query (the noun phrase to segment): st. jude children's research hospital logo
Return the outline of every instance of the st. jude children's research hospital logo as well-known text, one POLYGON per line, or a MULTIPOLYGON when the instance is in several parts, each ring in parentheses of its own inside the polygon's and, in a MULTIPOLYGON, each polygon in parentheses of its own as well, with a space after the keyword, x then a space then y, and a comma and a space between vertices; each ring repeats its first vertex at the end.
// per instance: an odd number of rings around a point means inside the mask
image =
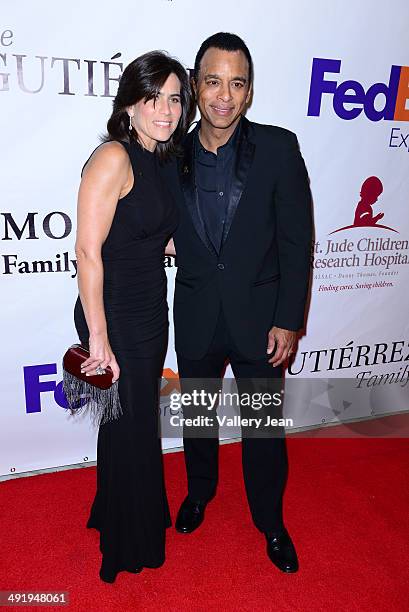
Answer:
POLYGON ((360 228, 365 227, 375 227, 397 232, 397 230, 378 222, 384 217, 384 212, 379 212, 378 214, 374 214, 373 207, 377 202, 379 197, 383 191, 383 185, 380 179, 374 175, 366 179, 361 186, 360 195, 360 199, 355 209, 355 213, 353 223, 330 232, 332 234, 356 227, 360 228))
POLYGON ((331 231, 328 235, 341 234, 338 239, 327 238, 325 246, 322 240, 313 243, 311 260, 312 266, 315 271, 314 279, 327 280, 348 279, 347 284, 336 285, 332 284, 320 284, 317 291, 333 291, 359 289, 370 289, 395 286, 393 282, 379 279, 386 276, 393 277, 398 275, 400 266, 409 264, 409 241, 404 239, 396 239, 389 236, 390 232, 394 234, 400 233, 396 229, 380 222, 384 217, 384 212, 380 211, 375 214, 373 208, 383 192, 384 188, 381 180, 374 175, 363 180, 360 190, 360 198, 351 211, 351 223, 331 231), (360 229, 358 239, 353 233, 360 229), (360 282, 351 282, 356 277, 360 282), (368 233, 364 234, 365 229, 368 233))
MULTIPOLYGON (((391 201, 380 178, 376 176, 368 176, 357 189, 359 196, 351 206, 345 225, 331 230, 329 236, 336 234, 337 239, 329 238, 313 243, 311 261, 315 279, 325 281, 318 286, 318 291, 340 291, 360 289, 368 290, 394 286, 394 281, 402 266, 409 264, 409 241, 391 237, 400 231, 390 226, 384 218, 391 201)), ((339 76, 341 72, 341 59, 313 58, 307 116, 320 117, 323 112, 323 98, 331 97, 334 114, 342 120, 353 120, 361 115, 371 122, 388 121, 409 121, 409 110, 406 105, 409 98, 409 67, 392 65, 387 83, 377 82, 365 89, 357 80, 342 80, 339 76)), ((400 127, 392 127, 388 146, 409 151, 409 131, 405 136, 400 127)))

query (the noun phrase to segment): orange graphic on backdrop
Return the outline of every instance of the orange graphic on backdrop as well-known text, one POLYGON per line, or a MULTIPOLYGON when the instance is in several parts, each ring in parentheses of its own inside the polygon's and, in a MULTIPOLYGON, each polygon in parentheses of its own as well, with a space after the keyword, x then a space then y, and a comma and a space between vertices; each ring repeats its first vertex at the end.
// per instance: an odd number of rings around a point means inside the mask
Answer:
POLYGON ((163 371, 162 378, 167 382, 161 389, 160 396, 169 395, 173 392, 180 392, 180 384, 179 379, 178 372, 174 372, 171 368, 165 368, 163 371))

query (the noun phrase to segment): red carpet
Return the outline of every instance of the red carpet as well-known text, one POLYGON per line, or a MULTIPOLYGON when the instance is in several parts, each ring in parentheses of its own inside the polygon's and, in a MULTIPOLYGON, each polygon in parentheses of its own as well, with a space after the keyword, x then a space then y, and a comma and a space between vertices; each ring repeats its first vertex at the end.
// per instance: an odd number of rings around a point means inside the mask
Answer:
MULTIPOLYGON (((95 468, 80 469, 8 481, 0 484, 0 513, 0 589, 69 591, 69 610, 92 611, 127 610, 184 611, 220 610, 329 611, 399 611, 408 609, 407 568, 409 553, 408 512, 409 502, 408 471, 409 447, 406 439, 305 439, 294 437, 289 440, 290 476, 285 499, 286 521, 299 553, 300 571, 293 575, 282 574, 270 562, 265 554, 264 539, 252 525, 245 498, 241 475, 240 444, 221 446, 221 474, 218 495, 208 507, 206 521, 196 533, 185 536, 168 529, 167 562, 158 570, 144 570, 139 576, 121 572, 113 586, 102 583, 98 576, 100 559, 97 531, 84 529, 95 486, 95 468)), ((173 519, 186 490, 182 453, 165 455, 167 484, 173 519)), ((44 609, 63 610, 68 608, 52 606, 44 609)))

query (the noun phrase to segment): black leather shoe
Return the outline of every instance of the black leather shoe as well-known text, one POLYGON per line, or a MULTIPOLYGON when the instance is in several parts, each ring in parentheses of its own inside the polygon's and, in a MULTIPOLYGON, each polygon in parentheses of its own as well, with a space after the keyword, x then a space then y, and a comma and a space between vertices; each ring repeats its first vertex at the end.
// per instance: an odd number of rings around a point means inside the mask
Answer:
POLYGON ((276 533, 265 533, 267 544, 267 553, 272 563, 282 571, 286 573, 294 573, 299 569, 297 554, 293 543, 286 529, 276 533))
MULTIPOLYGON (((102 581, 109 583, 114 583, 116 579, 118 572, 111 569, 107 567, 107 565, 103 559, 101 566, 99 574, 102 581)), ((143 569, 143 567, 137 567, 133 569, 127 569, 127 571, 131 573, 136 574, 140 573, 143 569)))
POLYGON ((117 575, 117 571, 115 571, 106 563, 104 558, 103 557, 101 567, 99 573, 101 580, 107 583, 114 583, 117 575))
POLYGON ((204 513, 207 503, 208 502, 196 501, 192 501, 187 496, 181 505, 178 513, 175 525, 176 530, 181 533, 190 533, 197 529, 200 526, 204 519, 204 513))

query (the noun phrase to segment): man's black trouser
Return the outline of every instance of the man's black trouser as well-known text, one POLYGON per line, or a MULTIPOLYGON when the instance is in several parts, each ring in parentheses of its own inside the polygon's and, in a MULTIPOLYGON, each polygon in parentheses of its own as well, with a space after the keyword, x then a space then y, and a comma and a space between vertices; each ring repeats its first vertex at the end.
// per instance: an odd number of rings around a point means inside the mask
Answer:
MULTIPOLYGON (((244 480, 248 502, 255 525, 261 532, 271 532, 280 530, 283 526, 282 500, 288 471, 286 444, 283 427, 278 437, 257 437, 256 433, 247 438, 242 431, 242 460, 244 480)), ((206 355, 198 360, 187 359, 181 354, 177 354, 179 374, 180 379, 220 379, 228 359, 239 387, 240 380, 255 379, 282 378, 282 366, 274 367, 268 363, 269 355, 260 360, 252 361, 242 358, 235 348, 222 312, 220 312, 214 337, 206 355)), ((219 442, 218 437, 198 438, 184 437, 184 451, 188 482, 188 495, 191 500, 209 501, 215 494, 218 478, 218 452, 219 442)), ((182 380, 182 392, 185 386, 182 380)))

